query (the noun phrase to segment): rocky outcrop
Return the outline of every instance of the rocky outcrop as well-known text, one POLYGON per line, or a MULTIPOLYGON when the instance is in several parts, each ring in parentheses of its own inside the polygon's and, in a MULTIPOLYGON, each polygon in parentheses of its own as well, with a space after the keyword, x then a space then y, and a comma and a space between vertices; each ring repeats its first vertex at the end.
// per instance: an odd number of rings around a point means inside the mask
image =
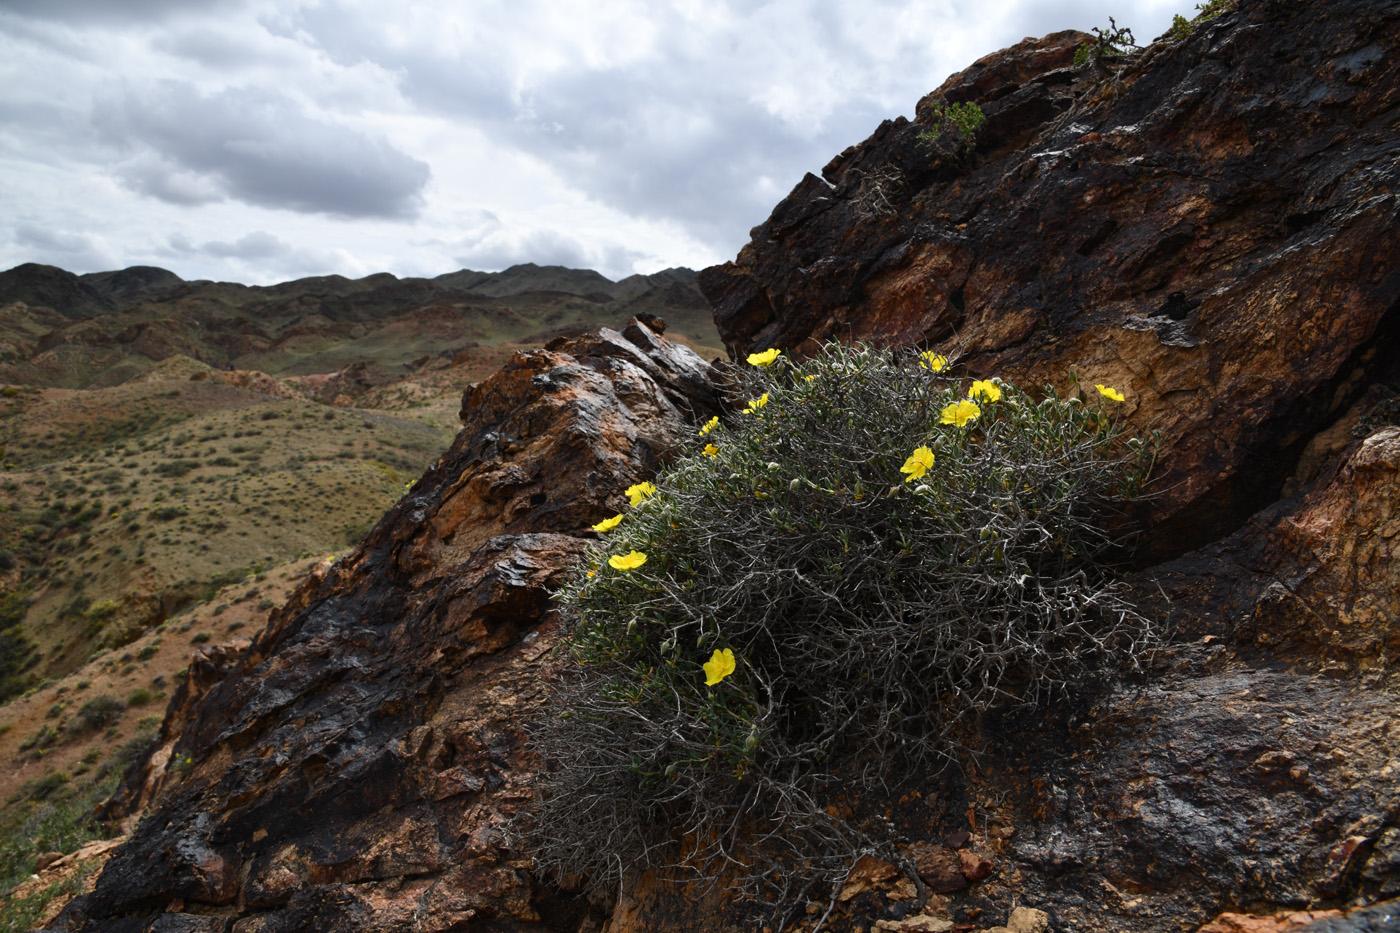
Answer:
POLYGON ((526 854, 512 851, 502 831, 506 822, 529 798, 529 777, 537 765, 525 749, 523 728, 542 698, 556 626, 548 595, 594 535, 587 526, 626 506, 625 487, 651 474, 696 421, 718 411, 706 363, 636 320, 621 333, 607 331, 516 356, 498 375, 467 391, 458 441, 350 556, 314 575, 241 655, 206 658, 195 664, 173 702, 155 754, 128 782, 109 815, 117 818, 158 801, 107 865, 94 893, 73 903, 59 923, 71 929, 292 931, 317 930, 575 929, 595 908, 530 876, 526 854))
MULTIPOLYGON (((1032 715, 987 721, 987 749, 961 772, 910 775, 886 797, 850 800, 885 816, 905 841, 902 866, 863 859, 831 902, 806 905, 800 929, 918 931, 1386 930, 1400 894, 1400 582, 1395 553, 1399 504, 1400 170, 1400 3, 1241 0, 1237 9, 1130 60, 1073 68, 1079 34, 1055 34, 982 59, 920 105, 916 122, 893 121, 796 187, 735 261, 701 275, 732 353, 777 345, 799 355, 834 337, 958 351, 968 371, 1028 384, 1107 383, 1127 391, 1124 415, 1142 432, 1161 431, 1160 488, 1141 517, 1144 543, 1129 579, 1142 610, 1173 629, 1138 681, 1032 715), (978 103, 988 118, 974 145, 921 140, 938 100, 978 103)), ((75 902, 58 923, 82 930, 678 930, 722 929, 732 920, 722 887, 699 893, 647 878, 613 904, 591 903, 532 875, 501 829, 528 802, 534 769, 522 727, 540 703, 556 630, 547 595, 627 484, 651 476, 669 449, 718 406, 702 364, 636 321, 621 336, 606 331, 519 356, 465 396, 459 440, 351 556, 304 588, 240 657, 199 669, 169 715, 168 759, 190 763, 163 771, 159 755, 128 784, 131 802, 156 801, 88 896, 75 902)))
MULTIPOLYGON (((1071 376, 1124 389, 1128 420, 1163 439, 1157 493, 1146 511, 1135 586, 1142 606, 1177 632, 1137 691, 1096 697, 1042 720, 998 725, 1001 737, 966 778, 920 779, 899 790, 928 804, 892 808, 928 887, 939 890, 918 923, 997 922, 1019 902, 1046 909, 1055 929, 1168 930, 1243 917, 1261 930, 1280 912, 1306 923, 1347 924, 1322 913, 1400 895, 1396 638, 1400 631, 1395 558, 1400 318, 1399 152, 1400 4, 1372 2, 1240 3, 1237 9, 1131 61, 1078 70, 1070 65, 1081 35, 1057 34, 985 58, 921 102, 916 122, 892 121, 796 187, 733 262, 700 274, 731 354, 777 346, 800 355, 833 338, 957 352, 970 374, 1066 387, 1071 376), (924 140, 937 101, 978 103, 988 120, 972 145, 924 140), (959 830, 996 870, 973 882, 954 847, 919 848, 959 830)), ((897 885, 833 918, 836 927, 903 922, 897 885)), ((654 891, 633 916, 663 916, 667 896, 654 891)))
POLYGON ((725 342, 736 355, 773 345, 802 353, 831 338, 956 349, 972 373, 1064 386, 1072 367, 1084 381, 1122 387, 1135 425, 1163 432, 1165 449, 1149 544, 1156 557, 1213 541, 1277 498, 1310 438, 1342 416, 1400 355, 1400 217, 1395 116, 1400 75, 1400 7, 1382 0, 1288 3, 1242 0, 1236 11, 1198 25, 1183 41, 1156 43, 1134 63, 1075 69, 1069 65, 1082 36, 1060 33, 984 58, 920 102, 916 121, 893 120, 797 185, 733 262, 701 273, 725 342), (972 147, 924 139, 935 101, 977 103, 987 118, 972 147))

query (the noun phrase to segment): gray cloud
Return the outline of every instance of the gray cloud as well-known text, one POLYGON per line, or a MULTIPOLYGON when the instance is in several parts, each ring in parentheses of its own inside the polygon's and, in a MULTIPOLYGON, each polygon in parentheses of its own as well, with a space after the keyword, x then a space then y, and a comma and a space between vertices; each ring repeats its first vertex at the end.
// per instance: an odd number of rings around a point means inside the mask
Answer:
POLYGON ((212 241, 206 243, 199 249, 206 254, 221 258, 264 259, 286 254, 292 250, 291 246, 273 235, 263 231, 256 231, 245 235, 235 242, 212 241))
MULTIPOLYGON (((785 4, 794 18, 792 34, 755 41, 752 34, 775 25, 764 9, 716 2, 716 17, 729 21, 705 43, 691 43, 686 24, 667 6, 655 6, 656 46, 649 55, 619 65, 580 63, 548 74, 521 79, 521 46, 500 47, 485 32, 462 35, 460 46, 383 44, 377 21, 353 0, 329 0, 299 11, 297 28, 342 65, 372 61, 399 74, 401 92, 419 106, 452 119, 465 119, 554 168, 560 176, 592 198, 630 216, 675 223, 702 242, 724 251, 733 249, 807 171, 816 171, 844 147, 865 138, 884 119, 898 114, 879 95, 888 92, 890 72, 916 73, 929 62, 930 50, 891 36, 888 41, 864 47, 847 33, 852 8, 831 2, 785 4), (771 59, 783 59, 779 69, 824 115, 809 121, 786 121, 761 98, 777 81, 771 59), (823 80, 840 87, 840 96, 827 101, 823 80)), ((522 21, 551 14, 546 3, 532 11, 523 5, 512 12, 522 21)), ((902 4, 871 3, 870 16, 892 18, 902 4)), ((898 105, 908 112, 928 85, 898 105)))
POLYGON ((418 213, 430 174, 428 166, 398 150, 382 139, 306 115, 295 101, 273 91, 234 87, 206 97, 188 83, 165 81, 141 94, 134 92, 100 102, 94 115, 94 123, 107 140, 138 153, 119 177, 136 191, 178 204, 199 203, 218 194, 258 206, 353 217, 410 218, 418 213), (161 171, 189 173, 189 180, 167 184, 158 178, 161 171))
POLYGON ((164 19, 172 15, 187 12, 199 13, 215 11, 219 8, 242 4, 245 0, 122 0, 118 2, 111 0, 0 0, 0 14, 11 13, 26 17, 73 22, 97 22, 117 24, 129 24, 164 19))
POLYGON ((82 273, 112 268, 116 264, 110 253, 87 236, 46 228, 33 223, 21 223, 14 228, 12 236, 13 242, 22 248, 31 261, 53 265, 72 271, 82 273))
POLYGON ((212 177, 194 172, 187 171, 152 152, 147 152, 114 167, 117 177, 131 190, 176 205, 190 206, 226 200, 212 177))
POLYGON ((159 251, 161 259, 176 259, 179 266, 190 265, 200 270, 218 267, 263 271, 265 280, 285 279, 339 272, 354 274, 354 270, 345 268, 344 258, 324 250, 301 248, 265 231, 259 230, 247 233, 235 240, 218 240, 196 243, 183 233, 167 237, 167 247, 159 251))

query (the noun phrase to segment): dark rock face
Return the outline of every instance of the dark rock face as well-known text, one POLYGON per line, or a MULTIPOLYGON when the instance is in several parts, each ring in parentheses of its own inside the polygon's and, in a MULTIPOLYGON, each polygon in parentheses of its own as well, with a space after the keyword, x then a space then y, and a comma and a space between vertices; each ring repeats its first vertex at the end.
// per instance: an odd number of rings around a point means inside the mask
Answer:
POLYGON ((91 318, 112 311, 116 306, 110 296, 77 276, 57 267, 34 263, 26 263, 0 273, 0 303, 21 302, 32 305, 63 309, 64 317, 80 320, 91 318))
POLYGON ((534 762, 524 747, 523 727, 542 697, 556 627, 548 596, 594 534, 586 526, 625 507, 624 488, 650 474, 697 419, 718 412, 706 363, 636 321, 621 334, 607 330, 516 357, 499 375, 467 391, 457 443, 348 558, 319 572, 236 660, 212 656, 195 666, 168 714, 160 749, 114 803, 112 817, 158 801, 106 867, 95 893, 72 904, 61 922, 78 929, 289 931, 322 930, 576 929, 591 909, 587 903, 539 886, 503 838, 502 825, 528 798, 534 762))
POLYGON ((700 286, 714 304, 722 337, 735 355, 773 346, 804 352, 831 338, 957 349, 972 373, 1064 386, 1071 366, 1087 384, 1101 382, 1126 390, 1134 424, 1163 431, 1167 450, 1154 517, 1156 554, 1185 550, 1226 534, 1276 497, 1310 437, 1340 417, 1400 354, 1400 217, 1395 116, 1400 75, 1400 6, 1378 0, 1284 3, 1245 0, 1235 12, 1200 25, 1183 42, 1156 45, 1116 80, 1099 70, 1066 68, 1081 36, 1059 33, 985 58, 920 103, 916 122, 892 121, 796 187, 733 262, 702 272, 700 286), (973 151, 921 141, 932 99, 978 102, 988 117, 973 151))
POLYGON ((1400 385, 1400 214, 1394 201, 1400 148, 1400 3, 1241 3, 1236 12, 1199 27, 1182 43, 1155 48, 1116 78, 1065 67, 1078 38, 1060 33, 978 61, 919 106, 920 122, 891 122, 796 187, 735 261, 700 275, 732 354, 776 346, 803 354, 829 338, 957 350, 972 374, 1064 386, 1068 372, 1127 391, 1126 415, 1140 430, 1163 432, 1161 491, 1151 506, 1136 584, 1142 604, 1178 632, 1139 691, 1091 699, 1061 720, 1011 726, 971 780, 941 786, 954 814, 904 823, 916 839, 969 828, 1000 870, 934 909, 949 917, 1005 917, 1017 901, 1047 909, 1057 929, 1188 930, 1227 910, 1240 911, 1242 929, 1283 929, 1250 915, 1361 903, 1399 895, 1400 741, 1394 663, 1400 616, 1394 544, 1400 475, 1393 400, 1400 385), (930 101, 976 101, 988 115, 974 153, 919 141, 930 101))
MULTIPOLYGON (((701 274, 731 352, 779 346, 801 354, 829 337, 958 350, 972 374, 1063 385, 1068 371, 1127 391, 1124 413, 1141 431, 1162 431, 1161 491, 1143 516, 1146 545, 1130 581, 1142 609, 1175 629, 1140 681, 1018 720, 987 722, 989 748, 961 774, 911 774, 887 804, 929 900, 917 911, 906 868, 864 859, 834 903, 806 915, 831 930, 1086 930, 1136 933, 1391 929, 1400 892, 1400 426, 1400 208, 1400 2, 1243 0, 1236 9, 1116 73, 1069 67, 1081 34, 1057 34, 984 58, 933 96, 977 102, 989 116, 974 151, 918 140, 924 122, 891 122, 797 186, 734 262, 701 274)), ((241 656, 208 657, 172 707, 157 755, 129 783, 118 811, 156 802, 88 897, 74 901, 61 923, 82 930, 598 930, 724 929, 723 889, 699 895, 644 881, 614 905, 591 904, 534 880, 501 828, 529 799, 534 769, 521 726, 539 706, 557 628, 547 594, 585 544, 587 525, 619 509, 624 486, 652 475, 669 448, 718 407, 704 365, 637 323, 524 354, 465 395, 460 439, 350 557, 307 585, 241 656)))

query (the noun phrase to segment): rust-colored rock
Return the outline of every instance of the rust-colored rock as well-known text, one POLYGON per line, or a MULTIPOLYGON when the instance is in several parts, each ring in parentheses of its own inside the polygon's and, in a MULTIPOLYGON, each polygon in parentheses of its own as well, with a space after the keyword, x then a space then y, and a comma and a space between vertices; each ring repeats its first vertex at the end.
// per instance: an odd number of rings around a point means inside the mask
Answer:
POLYGON ((1278 914, 1262 916, 1230 912, 1226 912, 1199 929, 1198 933, 1291 933, 1303 930, 1320 920, 1342 916, 1342 912, 1337 910, 1319 911, 1289 911, 1278 914))
POLYGON ((349 557, 314 574, 250 646, 203 653, 171 706, 158 755, 129 780, 113 816, 156 799, 155 808, 108 863, 94 893, 71 904, 61 922, 71 929, 132 929, 195 929, 217 908, 217 929, 236 931, 550 929, 585 918, 594 908, 529 876, 527 854, 513 852, 503 832, 507 821, 530 797, 531 760, 521 731, 542 699, 557 627, 548 596, 594 534, 586 526, 625 506, 624 488, 651 473, 699 418, 716 412, 707 363, 635 322, 621 334, 609 330, 516 357, 500 374, 474 388, 464 401, 464 427, 453 447, 349 557))
POLYGON ((949 894, 967 888, 968 880, 963 871, 963 863, 958 852, 941 846, 929 846, 916 851, 915 864, 919 876, 931 892, 938 894, 949 894))

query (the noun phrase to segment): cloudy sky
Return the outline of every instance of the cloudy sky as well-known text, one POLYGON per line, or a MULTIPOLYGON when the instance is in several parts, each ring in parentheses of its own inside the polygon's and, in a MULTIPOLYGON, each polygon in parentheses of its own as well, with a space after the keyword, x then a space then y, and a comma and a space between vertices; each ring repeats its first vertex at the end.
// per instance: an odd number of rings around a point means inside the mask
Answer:
POLYGON ((801 177, 893 116, 911 115, 917 99, 978 57, 1031 35, 1106 24, 1111 14, 1145 43, 1194 5, 1188 0, 428 0, 391 4, 370 0, 0 0, 0 270, 33 260, 84 273, 149 263, 183 276, 264 284, 312 274, 432 276, 462 268, 497 270, 521 261, 594 268, 613 278, 682 265, 697 268, 732 258, 756 226, 801 177))

